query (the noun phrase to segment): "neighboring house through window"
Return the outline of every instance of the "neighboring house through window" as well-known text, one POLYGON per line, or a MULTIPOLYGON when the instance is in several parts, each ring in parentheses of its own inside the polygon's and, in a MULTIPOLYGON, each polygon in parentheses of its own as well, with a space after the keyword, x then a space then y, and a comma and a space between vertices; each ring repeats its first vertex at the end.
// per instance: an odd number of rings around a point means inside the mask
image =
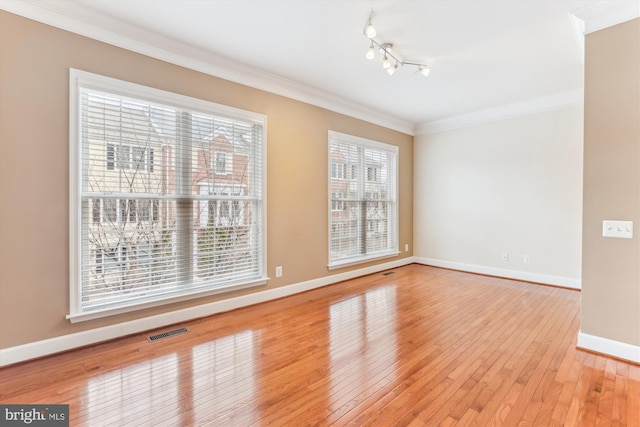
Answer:
POLYGON ((266 282, 264 229, 265 225, 264 184, 265 116, 75 70, 72 69, 71 126, 71 188, 79 190, 71 193, 71 306, 69 319, 79 321, 193 297, 262 284, 266 282))
POLYGON ((333 268, 386 256, 398 254, 397 193, 397 167, 398 147, 391 145, 330 131, 329 136, 329 166, 330 170, 329 195, 329 267, 333 268))

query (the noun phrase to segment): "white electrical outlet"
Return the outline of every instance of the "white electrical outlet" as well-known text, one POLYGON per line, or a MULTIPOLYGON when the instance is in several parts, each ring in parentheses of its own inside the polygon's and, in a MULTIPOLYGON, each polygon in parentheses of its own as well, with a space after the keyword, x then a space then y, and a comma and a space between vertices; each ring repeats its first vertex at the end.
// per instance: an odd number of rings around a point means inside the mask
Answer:
POLYGON ((275 269, 275 273, 276 277, 282 277, 283 273, 283 271, 282 266, 277 266, 275 269))
POLYGON ((409 245, 407 244, 405 244, 405 252, 408 252, 409 250, 409 245))
POLYGON ((501 256, 502 261, 509 261, 509 253, 507 252, 503 252, 502 251, 501 256))
POLYGON ((528 255, 523 255, 523 263, 526 264, 531 264, 531 255, 526 254, 528 255))
POLYGON ((604 237, 625 238, 633 238, 633 221, 604 220, 603 223, 603 230, 602 234, 604 237))

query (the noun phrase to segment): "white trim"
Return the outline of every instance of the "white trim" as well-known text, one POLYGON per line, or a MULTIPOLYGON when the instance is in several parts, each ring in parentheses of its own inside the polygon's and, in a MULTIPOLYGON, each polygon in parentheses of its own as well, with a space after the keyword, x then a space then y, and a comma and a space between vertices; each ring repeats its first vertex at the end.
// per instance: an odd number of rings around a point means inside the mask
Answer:
POLYGON ((573 34, 576 45, 576 49, 579 60, 581 65, 584 66, 585 62, 585 24, 584 20, 580 18, 575 15, 570 13, 568 17, 571 24, 573 34))
MULTIPOLYGON (((289 79, 257 69, 230 59, 124 23, 104 16, 97 17, 94 11, 80 9, 72 2, 35 1, 31 0, 11 1, 0 1, 0 9, 68 31, 154 58, 227 80, 310 104, 411 135, 421 135, 483 123, 566 106, 581 102, 582 96, 577 101, 553 99, 573 96, 574 91, 539 98, 487 110, 483 110, 416 125, 406 120, 386 114, 366 106, 346 100, 341 97, 289 79)), ((640 16, 640 2, 634 1, 600 2, 575 10, 573 14, 585 21, 586 34, 636 18, 640 16)))
MULTIPOLYGON (((126 98, 141 99, 180 108, 197 111, 228 119, 236 119, 264 126, 268 119, 266 115, 259 113, 209 101, 155 88, 76 69, 70 67, 70 74, 71 94, 76 96, 75 102, 77 102, 78 87, 116 94, 126 98)), ((266 139, 266 133, 262 138, 266 139)))
POLYGON ((398 256, 401 252, 397 251, 393 251, 395 252, 386 253, 379 255, 374 255, 352 259, 343 260, 326 266, 328 270, 334 270, 348 267, 356 265, 374 261, 398 256))
POLYGON ((587 334, 581 331, 579 331, 577 343, 577 347, 583 349, 600 353, 636 363, 640 363, 640 346, 630 344, 601 337, 587 334))
MULTIPOLYGON (((228 292, 262 286, 267 284, 269 279, 267 276, 256 280, 220 286, 213 289, 208 289, 182 293, 173 297, 152 300, 131 305, 121 306, 99 310, 89 311, 84 312, 77 309, 65 318, 72 323, 77 323, 132 312, 143 310, 148 308, 157 307, 183 301, 215 295, 228 292)), ((75 286, 71 289, 77 291, 75 286)))
POLYGON ((302 282, 215 302, 112 325, 93 329, 7 348, 0 350, 0 367, 77 348, 125 336, 203 317, 288 296, 348 280, 354 278, 410 264, 414 262, 413 256, 398 260, 302 282))
POLYGON ((485 109, 430 122, 425 122, 416 126, 415 135, 423 135, 496 121, 567 107, 574 105, 581 104, 584 98, 584 91, 581 89, 538 97, 525 101, 510 104, 494 108, 485 109))
POLYGON ((573 11, 573 14, 585 21, 585 33, 588 34, 597 31, 640 17, 640 2, 636 0, 630 1, 602 1, 582 7, 573 11))
MULTIPOLYGON (((70 138, 69 142, 70 164, 70 293, 69 314, 65 317, 73 323, 134 311, 213 294, 263 285, 267 282, 266 261, 266 190, 267 116, 262 114, 174 93, 71 68, 69 73, 70 77, 70 138), (80 301, 82 275, 80 258, 82 249, 81 216, 83 189, 82 166, 85 162, 82 145, 79 117, 80 107, 79 93, 85 89, 101 91, 131 99, 137 99, 203 113, 216 117, 262 126, 260 149, 262 164, 259 170, 261 184, 259 196, 250 196, 257 201, 260 212, 262 245, 259 249, 260 277, 215 287, 196 286, 190 292, 183 288, 180 292, 175 288, 165 294, 157 293, 143 300, 101 310, 83 311, 80 301)), ((256 150, 255 145, 251 143, 251 149, 256 150)))
POLYGON ((70 304, 69 308, 70 312, 77 312, 79 307, 77 303, 80 299, 80 286, 75 285, 81 282, 81 260, 82 237, 81 228, 77 225, 81 223, 82 215, 81 211, 82 177, 82 154, 81 134, 79 116, 79 76, 70 68, 69 79, 69 89, 70 93, 69 106, 69 227, 69 284, 70 292, 69 297, 70 304))
POLYGON ((395 153, 397 155, 399 152, 399 147, 396 145, 348 134, 343 133, 336 131, 328 130, 328 138, 329 142, 334 141, 350 144, 360 145, 365 147, 383 151, 395 153))
POLYGON ((534 273, 477 265, 449 261, 418 257, 414 257, 415 262, 420 264, 462 271, 487 275, 550 285, 574 289, 581 289, 581 280, 571 278, 534 273))
MULTIPOLYGON (((328 247, 327 257, 328 261, 327 270, 332 270, 368 262, 383 258, 396 256, 400 254, 399 247, 399 205, 398 201, 399 189, 399 146, 335 131, 328 130, 328 178, 327 182, 328 194, 328 207, 327 222, 329 231, 327 235, 328 247), (332 220, 332 192, 332 171, 331 167, 333 163, 332 154, 332 143, 341 143, 353 145, 364 148, 368 148, 394 155, 394 161, 388 165, 394 169, 388 171, 389 181, 387 188, 393 188, 393 200, 385 200, 394 204, 392 213, 389 208, 389 215, 393 215, 393 220, 395 224, 393 248, 386 251, 345 259, 332 260, 331 256, 332 244, 331 240, 332 220)), ((358 197, 363 197, 366 186, 366 165, 363 161, 363 170, 359 173, 358 188, 362 187, 358 197)), ((344 180, 351 173, 350 162, 346 162, 344 173, 344 180)))
POLYGON ((82 8, 74 2, 65 2, 23 0, 19 1, 1 1, 0 9, 68 31, 141 54, 213 76, 313 105, 411 135, 415 127, 412 122, 382 112, 361 104, 346 100, 339 96, 247 65, 219 55, 131 25, 105 16, 97 16, 95 12, 82 8))

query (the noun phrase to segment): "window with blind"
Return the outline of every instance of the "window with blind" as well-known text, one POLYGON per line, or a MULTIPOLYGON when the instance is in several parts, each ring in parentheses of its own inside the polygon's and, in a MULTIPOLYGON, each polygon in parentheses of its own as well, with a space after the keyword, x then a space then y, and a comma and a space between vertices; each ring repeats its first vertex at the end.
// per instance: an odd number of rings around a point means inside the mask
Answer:
POLYGON ((266 118, 261 115, 71 69, 71 299, 69 319, 79 321, 209 294, 261 284, 266 282, 264 227, 264 163, 266 118))
POLYGON ((329 269, 386 256, 398 255, 397 190, 397 165, 398 147, 341 133, 329 131, 329 269))

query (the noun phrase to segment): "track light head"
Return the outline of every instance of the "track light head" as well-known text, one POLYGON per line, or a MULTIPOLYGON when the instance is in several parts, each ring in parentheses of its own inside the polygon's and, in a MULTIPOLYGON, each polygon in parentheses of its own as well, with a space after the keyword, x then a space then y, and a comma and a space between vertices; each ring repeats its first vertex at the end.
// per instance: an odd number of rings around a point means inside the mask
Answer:
POLYGON ((370 60, 371 60, 375 58, 375 48, 373 42, 372 42, 370 47, 369 47, 365 57, 370 60))
POLYGON ((419 70, 422 75, 426 77, 427 76, 429 75, 430 71, 430 69, 425 65, 421 65, 420 67, 419 65, 419 70))
POLYGON ((383 69, 389 69, 391 67, 391 63, 386 55, 386 53, 384 57, 382 63, 383 69))
POLYGON ((398 64, 394 64, 396 65, 390 66, 391 67, 387 68, 387 71, 390 76, 394 74, 398 67, 398 64))
POLYGON ((365 34, 368 38, 372 39, 376 36, 377 32, 376 32, 375 28, 371 22, 371 20, 370 19, 366 27, 365 28, 365 34))

